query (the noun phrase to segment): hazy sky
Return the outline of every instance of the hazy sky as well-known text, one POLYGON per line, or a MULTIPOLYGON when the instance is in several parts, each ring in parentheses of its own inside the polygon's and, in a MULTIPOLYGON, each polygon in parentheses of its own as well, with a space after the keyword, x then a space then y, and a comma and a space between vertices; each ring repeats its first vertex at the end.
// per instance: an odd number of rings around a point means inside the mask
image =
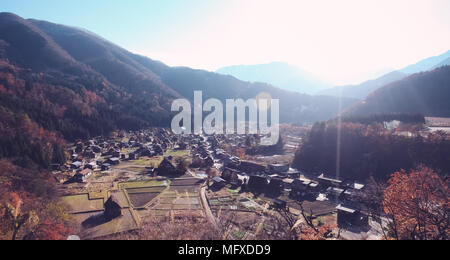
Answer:
POLYGON ((127 49, 162 61, 169 65, 180 65, 210 70, 229 65, 264 63, 274 61, 285 61, 318 75, 336 84, 357 83, 389 69, 398 68, 414 63, 424 58, 440 54, 450 49, 450 0, 331 0, 327 1, 313 0, 305 1, 295 0, 122 0, 2 0, 0 10, 13 12, 25 18, 36 18, 85 28, 127 49))

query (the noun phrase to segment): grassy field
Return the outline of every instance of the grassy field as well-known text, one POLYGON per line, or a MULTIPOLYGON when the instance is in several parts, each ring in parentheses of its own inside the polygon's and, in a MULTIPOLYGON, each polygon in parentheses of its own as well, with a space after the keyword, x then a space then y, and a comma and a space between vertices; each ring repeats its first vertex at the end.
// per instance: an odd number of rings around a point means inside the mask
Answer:
POLYGON ((89 192, 89 199, 93 200, 96 199, 106 199, 108 197, 108 193, 105 189, 105 191, 95 191, 89 192))
POLYGON ((169 150, 163 155, 167 157, 169 156, 176 157, 184 157, 189 155, 189 151, 187 150, 176 150, 178 151, 173 150, 169 150))
POLYGON ((110 176, 110 173, 106 172, 97 172, 99 173, 95 173, 94 178, 97 180, 104 177, 110 176))
POLYGON ((91 199, 90 201, 88 194, 79 194, 81 195, 77 195, 65 196, 61 198, 62 202, 66 204, 69 207, 70 213, 78 213, 85 212, 98 211, 102 211, 104 208, 103 203, 104 205, 104 201, 102 197, 102 199, 91 199))
POLYGON ((239 240, 242 240, 244 237, 246 233, 246 231, 244 230, 237 230, 233 232, 233 236, 239 240))
POLYGON ((158 167, 159 165, 163 159, 163 157, 159 156, 155 157, 141 157, 141 158, 137 160, 133 160, 129 161, 129 164, 132 165, 142 166, 149 167, 152 165, 154 166, 152 167, 158 167))
POLYGON ((129 166, 131 167, 122 168, 122 170, 130 171, 132 172, 141 173, 145 171, 146 169, 145 167, 129 166))

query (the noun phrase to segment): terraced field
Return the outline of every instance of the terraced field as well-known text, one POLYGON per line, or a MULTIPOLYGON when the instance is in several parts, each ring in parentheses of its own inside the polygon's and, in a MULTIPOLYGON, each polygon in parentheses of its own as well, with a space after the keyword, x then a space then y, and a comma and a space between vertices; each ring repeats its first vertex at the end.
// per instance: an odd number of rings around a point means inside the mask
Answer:
POLYGON ((129 193, 128 195, 132 204, 134 208, 140 208, 144 207, 160 194, 160 193, 155 192, 149 193, 151 192, 148 192, 144 193, 129 193))
POLYGON ((93 227, 88 229, 84 230, 81 235, 82 237, 91 239, 94 238, 102 237, 122 232, 131 230, 139 228, 135 220, 132 215, 131 211, 129 210, 123 210, 123 215, 120 217, 113 220, 93 227))
POLYGON ((118 184, 119 189, 124 189, 143 188, 147 188, 164 186, 168 186, 169 184, 169 182, 164 180, 165 181, 152 180, 148 180, 146 181, 127 182, 119 183, 119 186, 118 184))
POLYGON ((198 193, 199 189, 199 188, 204 182, 204 180, 193 178, 181 178, 177 179, 171 180, 170 190, 175 192, 178 193, 198 193))
POLYGON ((169 213, 187 211, 192 211, 199 215, 203 216, 203 208, 200 201, 199 190, 204 181, 195 178, 189 177, 183 177, 185 178, 171 179, 170 182, 170 188, 165 190, 154 202, 150 207, 148 211, 141 214, 155 214, 161 216, 169 214, 169 213))
POLYGON ((88 193, 63 197, 62 200, 71 208, 71 212, 77 221, 82 227, 81 237, 86 238, 97 238, 120 232, 132 230, 137 228, 148 219, 160 216, 174 216, 186 214, 193 214, 199 217, 204 217, 204 212, 199 193, 199 190, 204 181, 187 175, 181 178, 171 179, 166 179, 156 178, 137 181, 114 182, 109 189, 98 189, 91 184, 92 191, 88 193), (118 200, 122 208, 122 215, 106 223, 103 216, 104 207, 104 203, 113 193, 118 200))

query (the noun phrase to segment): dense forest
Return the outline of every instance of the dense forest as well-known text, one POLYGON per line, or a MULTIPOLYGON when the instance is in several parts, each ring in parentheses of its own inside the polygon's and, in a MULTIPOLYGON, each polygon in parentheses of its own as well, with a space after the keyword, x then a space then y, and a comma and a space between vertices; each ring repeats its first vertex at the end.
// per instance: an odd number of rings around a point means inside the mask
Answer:
POLYGON ((314 125, 295 157, 294 166, 302 170, 314 173, 321 173, 346 179, 365 181, 372 177, 378 180, 386 181, 390 174, 401 169, 410 170, 420 165, 424 165, 436 170, 439 174, 446 174, 450 173, 450 167, 448 163, 450 151, 450 141, 443 132, 430 133, 425 136, 417 135, 413 137, 405 136, 393 131, 385 130, 382 123, 373 123, 368 125, 357 123, 346 123, 338 124, 334 122, 322 122, 314 125))

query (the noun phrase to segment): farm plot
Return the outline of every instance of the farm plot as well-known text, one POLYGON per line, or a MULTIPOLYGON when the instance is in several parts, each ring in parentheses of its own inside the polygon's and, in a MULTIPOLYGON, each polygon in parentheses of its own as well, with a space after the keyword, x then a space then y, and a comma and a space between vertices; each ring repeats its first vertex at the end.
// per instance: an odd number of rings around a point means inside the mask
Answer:
POLYGON ((198 192, 199 188, 198 186, 172 186, 171 185, 170 190, 174 191, 178 193, 194 193, 198 192))
POLYGON ((154 209, 159 210, 198 210, 202 209, 202 207, 200 203, 200 199, 198 195, 194 196, 185 196, 187 195, 181 193, 179 196, 175 197, 167 197, 163 195, 162 195, 154 209))
POLYGON ((165 180, 161 181, 155 180, 148 180, 150 181, 128 182, 118 184, 119 188, 125 192, 129 199, 134 209, 135 208, 141 208, 145 207, 153 200, 165 190, 168 188, 169 182, 165 180))
POLYGON ((144 181, 128 182, 119 183, 119 189, 125 189, 142 188, 146 188, 162 186, 168 186, 169 184, 169 182, 165 180, 162 181, 158 180, 148 180, 144 181))
POLYGON ((99 199, 104 199, 106 201, 108 197, 108 192, 105 190, 101 190, 99 191, 90 191, 89 194, 89 198, 90 200, 99 199))
POLYGON ((134 208, 139 208, 144 207, 160 194, 161 193, 157 193, 153 192, 152 193, 148 192, 146 193, 129 193, 128 195, 132 204, 134 208))
POLYGON ((171 185, 174 186, 199 186, 205 182, 205 180, 196 178, 191 178, 187 177, 189 178, 182 178, 172 179, 171 181, 171 185))
POLYGON ((175 192, 178 193, 198 193, 198 191, 200 187, 204 182, 204 180, 195 178, 177 178, 179 179, 175 179, 171 180, 170 190, 175 192))
POLYGON ((123 215, 110 221, 96 226, 82 231, 81 236, 84 239, 92 239, 106 236, 114 234, 131 230, 137 229, 138 227, 130 211, 131 210, 122 210, 123 215))
POLYGON ((162 215, 166 212, 167 213, 173 211, 202 211, 203 209, 200 201, 199 192, 200 185, 204 183, 204 180, 193 178, 182 178, 172 179, 170 183, 170 188, 163 192, 160 197, 156 200, 155 204, 151 209, 156 211, 162 215))
POLYGON ((163 155, 167 157, 169 156, 176 157, 185 157, 189 155, 189 151, 187 150, 169 150, 163 155))
POLYGON ((166 189, 168 187, 166 186, 154 186, 152 187, 134 188, 128 188, 124 190, 126 190, 128 194, 148 193, 160 193, 166 189))
POLYGON ((209 204, 212 211, 213 212, 217 212, 221 210, 244 211, 246 211, 250 210, 245 207, 245 206, 238 202, 239 197, 237 196, 228 196, 224 197, 211 197, 209 200, 209 204))

